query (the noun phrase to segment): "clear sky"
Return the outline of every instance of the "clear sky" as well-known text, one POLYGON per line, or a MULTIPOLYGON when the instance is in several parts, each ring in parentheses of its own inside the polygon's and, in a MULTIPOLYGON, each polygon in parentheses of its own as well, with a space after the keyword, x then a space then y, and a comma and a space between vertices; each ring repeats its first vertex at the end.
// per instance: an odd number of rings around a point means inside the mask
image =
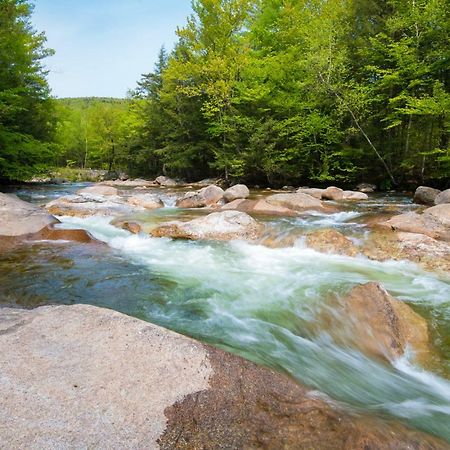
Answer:
POLYGON ((50 72, 48 79, 54 96, 61 97, 95 96, 122 97, 126 96, 128 89, 134 88, 141 74, 152 71, 161 44, 170 50, 176 40, 176 28, 185 24, 186 18, 191 13, 190 0, 34 0, 35 8, 32 20, 35 30, 45 31, 48 40, 47 46, 55 50, 56 54, 46 60, 46 65, 50 72))

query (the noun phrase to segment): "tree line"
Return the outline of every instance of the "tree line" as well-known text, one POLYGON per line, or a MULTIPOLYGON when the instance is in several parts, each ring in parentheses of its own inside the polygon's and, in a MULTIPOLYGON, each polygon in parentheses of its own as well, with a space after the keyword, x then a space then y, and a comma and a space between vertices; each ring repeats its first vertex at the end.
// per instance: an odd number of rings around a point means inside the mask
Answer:
MULTIPOLYGON (((27 2, 16 0, 2 1, 23 14, 18 26, 34 42, 35 50, 28 58, 35 78, 41 79, 40 96, 34 95, 27 114, 15 113, 7 107, 10 100, 1 70, 0 123, 0 173, 20 176, 24 166, 38 168, 43 159, 53 164, 126 170, 131 175, 150 176, 162 173, 191 180, 214 176, 255 184, 286 185, 374 182, 385 188, 415 184, 447 185, 450 177, 450 5, 447 0, 196 0, 192 2, 193 13, 177 31, 178 40, 170 54, 162 48, 153 71, 143 75, 127 100, 95 99, 70 99, 51 101, 40 61, 49 53, 43 49, 43 36, 30 30, 27 2), (20 168, 15 171, 4 163, 3 146, 7 135, 18 133, 33 149, 32 153, 43 158, 24 160, 23 153, 11 151, 10 160, 20 168), (54 115, 50 128, 34 118, 54 115), (3 104, 13 120, 4 123, 3 104), (35 129, 26 128, 26 116, 35 129)), ((19 138, 8 148, 17 149, 19 138)), ((6 9, 1 7, 2 27, 6 9)))

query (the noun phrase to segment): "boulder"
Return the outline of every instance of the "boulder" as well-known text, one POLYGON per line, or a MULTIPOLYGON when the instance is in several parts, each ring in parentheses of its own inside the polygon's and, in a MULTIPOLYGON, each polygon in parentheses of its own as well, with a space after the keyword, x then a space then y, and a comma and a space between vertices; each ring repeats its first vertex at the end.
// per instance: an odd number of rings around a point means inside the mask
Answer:
POLYGON ((343 200, 352 201, 361 201, 368 200, 368 196, 366 193, 354 191, 343 191, 343 200))
POLYGON ((324 190, 325 189, 315 188, 300 188, 295 192, 306 194, 318 199, 322 199, 322 194, 324 190))
POLYGON ((450 189, 448 189, 441 192, 436 196, 435 200, 435 204, 437 205, 442 204, 446 204, 450 203, 450 189))
POLYGON ((132 180, 114 180, 106 181, 99 183, 102 185, 109 186, 113 186, 129 188, 133 188, 140 187, 144 188, 149 187, 159 186, 158 184, 153 181, 140 179, 136 179, 132 180))
POLYGON ((215 185, 211 185, 200 189, 201 190, 186 193, 185 195, 176 202, 176 206, 182 208, 196 208, 214 205, 222 199, 224 195, 223 189, 215 185))
POLYGON ((116 196, 118 195, 118 191, 115 187, 104 185, 99 185, 90 186, 82 189, 78 191, 77 192, 78 195, 85 195, 110 196, 116 196))
POLYGON ((419 186, 416 190, 414 196, 413 201, 418 204, 430 205, 431 206, 435 204, 435 199, 437 195, 441 192, 440 190, 429 187, 423 186, 419 186))
POLYGON ((340 255, 354 256, 358 254, 358 250, 351 240, 336 230, 332 229, 321 229, 323 230, 318 230, 308 233, 306 237, 306 242, 307 246, 317 251, 327 253, 342 254, 340 255))
POLYGON ((150 234, 155 237, 169 237, 177 239, 203 239, 222 240, 241 239, 250 240, 258 238, 262 232, 263 226, 247 214, 237 211, 225 211, 213 213, 187 222, 176 221, 168 222, 152 230, 150 234))
POLYGON ((229 188, 225 191, 223 196, 226 202, 232 202, 233 200, 240 199, 246 199, 250 194, 250 192, 247 186, 243 184, 238 184, 229 188))
POLYGON ((445 226, 449 228, 450 233, 450 203, 444 203, 428 208, 423 211, 423 216, 430 217, 445 226))
POLYGON ((112 225, 130 232, 134 234, 138 234, 142 231, 142 227, 140 223, 133 221, 124 220, 118 219, 116 219, 111 222, 111 226, 112 225))
POLYGON ((331 186, 322 191, 322 199, 327 200, 337 201, 342 200, 344 195, 343 194, 344 191, 342 189, 332 186, 331 186))
POLYGON ((49 214, 43 209, 37 206, 19 199, 17 196, 0 193, 0 236, 13 237, 35 234, 48 226, 59 222, 56 218, 49 214))
POLYGON ((326 327, 340 345, 344 345, 356 348, 368 355, 391 361, 400 357, 404 354, 408 346, 413 349, 417 361, 423 365, 431 356, 427 323, 424 319, 416 313, 405 303, 393 297, 379 284, 371 282, 357 286, 346 296, 338 300, 338 304, 331 306, 330 310, 325 312, 326 322, 326 327))
POLYGON ((321 201, 309 195, 302 193, 284 193, 282 194, 275 194, 267 197, 266 200, 269 204, 286 208, 296 211, 301 211, 313 209, 314 210, 323 210, 324 207, 321 201))
POLYGON ((361 183, 357 185, 356 189, 361 192, 366 193, 372 193, 376 191, 377 187, 376 185, 367 183, 361 183))
POLYGON ((164 207, 164 204, 162 200, 154 195, 150 194, 144 194, 140 195, 134 195, 128 198, 127 200, 129 204, 147 209, 156 209, 164 207))
POLYGON ((387 423, 376 418, 353 415, 326 402, 286 376, 157 326, 110 310, 85 305, 39 307, 33 310, 3 308, 0 312, 0 394, 2 401, 0 412, 1 445, 5 448, 26 448, 31 450, 61 448, 175 449, 258 448, 264 449, 295 448, 330 450, 349 450, 365 448, 384 450, 428 449, 441 450, 448 448, 445 443, 424 433, 412 430, 391 420, 387 423))
POLYGON ((250 214, 258 214, 272 216, 295 216, 299 214, 296 211, 280 206, 270 204, 264 199, 255 200, 237 199, 221 207, 221 210, 235 210, 243 212, 250 214))
POLYGON ((165 176, 158 176, 155 180, 156 183, 161 186, 166 187, 174 187, 179 185, 179 183, 175 180, 165 176))

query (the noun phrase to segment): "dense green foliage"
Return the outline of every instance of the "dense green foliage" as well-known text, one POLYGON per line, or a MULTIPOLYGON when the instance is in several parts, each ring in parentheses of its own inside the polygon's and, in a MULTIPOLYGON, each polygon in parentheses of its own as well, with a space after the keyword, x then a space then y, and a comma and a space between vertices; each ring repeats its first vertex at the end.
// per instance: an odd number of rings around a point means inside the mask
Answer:
POLYGON ((44 48, 45 36, 34 31, 29 23, 31 7, 25 0, 0 0, 0 179, 26 179, 34 173, 43 169, 53 159, 52 138, 53 111, 46 79, 46 73, 40 61, 52 52, 44 48))
POLYGON ((386 186, 408 182, 445 183, 450 174, 449 132, 450 128, 450 20, 449 2, 444 0, 197 0, 192 3, 194 12, 184 27, 178 30, 179 41, 170 56, 162 52, 154 72, 143 77, 136 91, 131 109, 129 159, 134 167, 156 173, 162 171, 172 175, 195 178, 216 174, 237 179, 274 184, 338 181, 345 184, 363 180, 374 180, 386 186))

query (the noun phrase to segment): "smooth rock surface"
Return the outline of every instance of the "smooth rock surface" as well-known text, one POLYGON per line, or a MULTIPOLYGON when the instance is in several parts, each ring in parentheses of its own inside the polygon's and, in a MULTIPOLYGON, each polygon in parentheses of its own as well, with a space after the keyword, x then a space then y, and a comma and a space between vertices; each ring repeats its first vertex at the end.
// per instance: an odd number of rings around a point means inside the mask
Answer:
POLYGON ((223 196, 226 202, 232 202, 233 200, 240 199, 246 199, 250 194, 250 192, 247 186, 243 184, 239 184, 235 185, 230 187, 231 188, 226 189, 223 196))
POLYGON ((437 195, 441 192, 440 190, 425 186, 419 186, 416 190, 414 194, 413 201, 418 204, 422 204, 431 206, 435 205, 435 200, 437 195))
POLYGON ((43 209, 37 206, 19 199, 17 196, 0 193, 0 236, 14 237, 36 233, 48 226, 59 222, 56 218, 49 214, 43 209))
POLYGON ((354 416, 328 404, 285 376, 170 331, 110 310, 85 305, 40 307, 34 310, 0 309, 0 394, 2 401, 0 412, 0 447, 7 449, 137 449, 294 449, 347 450, 357 449, 438 450, 449 449, 447 444, 426 434, 409 429, 392 421, 388 423, 375 418, 354 416))
POLYGON ((450 202, 450 189, 448 189, 441 192, 437 195, 435 199, 435 203, 436 205, 443 204, 449 204, 450 202))
POLYGON ((156 183, 161 186, 166 187, 174 187, 179 185, 179 183, 175 180, 165 176, 158 176, 155 180, 156 183))
POLYGON ((151 235, 155 237, 169 237, 179 239, 206 239, 221 240, 242 239, 249 240, 256 239, 261 233, 263 226, 246 213, 235 211, 224 211, 214 213, 186 222, 176 221, 168 222, 158 227, 151 231, 151 235))
POLYGON ((343 191, 343 195, 342 200, 361 201, 368 200, 369 196, 365 193, 356 191, 343 191))
POLYGON ((306 242, 307 246, 314 249, 319 252, 339 254, 350 256, 355 256, 358 252, 358 250, 351 240, 336 230, 332 229, 325 229, 321 230, 318 230, 308 233, 306 237, 306 242))
POLYGON ((147 209, 156 209, 164 207, 164 202, 153 194, 143 194, 141 195, 134 195, 128 198, 127 200, 129 204, 147 209))
POLYGON ((327 188, 322 192, 322 199, 327 200, 337 201, 342 200, 344 196, 343 192, 345 192, 341 189, 333 186, 331 186, 327 188))
POLYGON ((98 184, 98 185, 89 186, 78 191, 77 192, 78 195, 83 195, 87 194, 89 195, 110 196, 114 196, 118 195, 118 191, 116 187, 110 186, 98 184))
POLYGON ((321 201, 307 194, 301 193, 288 193, 284 194, 275 194, 267 197, 266 201, 270 204, 287 208, 291 210, 298 211, 302 211, 310 209, 317 210, 323 210, 324 207, 321 201))
POLYGON ((300 188, 295 192, 306 194, 318 199, 322 199, 322 194, 324 190, 325 189, 315 188, 300 188))
POLYGON ((223 189, 215 185, 211 185, 201 189, 197 191, 191 192, 186 193, 183 197, 177 200, 176 206, 182 208, 197 208, 209 206, 217 204, 224 197, 224 193, 223 189))
POLYGON ((237 199, 221 207, 221 210, 235 210, 243 212, 250 214, 258 214, 272 216, 296 216, 297 212, 287 208, 280 206, 275 205, 268 203, 265 199, 253 200, 241 199, 237 199))

